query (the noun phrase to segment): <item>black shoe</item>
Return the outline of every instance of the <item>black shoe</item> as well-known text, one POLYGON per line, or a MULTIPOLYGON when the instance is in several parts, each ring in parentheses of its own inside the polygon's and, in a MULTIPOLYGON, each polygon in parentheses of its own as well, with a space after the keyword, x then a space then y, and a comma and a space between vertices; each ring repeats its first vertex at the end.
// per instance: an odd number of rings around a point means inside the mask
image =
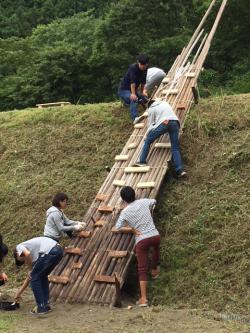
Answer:
POLYGON ((188 174, 184 171, 182 170, 178 170, 180 171, 177 171, 177 178, 182 178, 186 176, 188 174))

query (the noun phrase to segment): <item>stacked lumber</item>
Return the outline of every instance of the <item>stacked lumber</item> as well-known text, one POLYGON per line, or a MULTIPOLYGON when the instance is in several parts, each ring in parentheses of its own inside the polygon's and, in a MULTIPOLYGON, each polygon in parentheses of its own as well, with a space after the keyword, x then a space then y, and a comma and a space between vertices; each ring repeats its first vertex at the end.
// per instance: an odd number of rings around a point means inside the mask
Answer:
MULTIPOLYGON (((88 227, 71 241, 61 262, 55 269, 51 278, 51 293, 53 301, 82 302, 93 302, 116 305, 119 297, 119 289, 123 286, 128 268, 134 253, 134 234, 132 228, 126 227, 118 232, 114 227, 119 214, 115 207, 120 204, 120 190, 122 186, 132 186, 136 191, 138 197, 156 198, 156 197, 168 168, 168 163, 171 158, 171 147, 168 135, 162 136, 151 148, 148 158, 148 166, 143 168, 133 167, 141 152, 146 132, 146 114, 141 123, 135 125, 131 135, 120 154, 115 157, 113 166, 111 170, 92 203, 84 217, 88 227)), ((183 49, 155 94, 155 99, 166 100, 170 103, 180 120, 181 128, 183 128, 186 117, 192 105, 197 98, 197 80, 201 71, 213 38, 227 1, 223 0, 212 28, 209 33, 205 33, 204 24, 217 0, 213 0, 206 13, 187 46, 183 49)))

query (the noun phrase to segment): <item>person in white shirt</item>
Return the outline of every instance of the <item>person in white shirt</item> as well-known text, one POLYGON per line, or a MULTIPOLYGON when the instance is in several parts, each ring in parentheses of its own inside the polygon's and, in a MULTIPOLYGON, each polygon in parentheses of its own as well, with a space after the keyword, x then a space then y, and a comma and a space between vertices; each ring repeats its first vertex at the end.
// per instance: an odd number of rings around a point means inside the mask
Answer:
POLYGON ((154 224, 151 212, 152 209, 156 203, 156 199, 149 199, 145 198, 136 200, 135 196, 135 192, 133 188, 128 185, 121 190, 120 194, 122 199, 125 204, 121 213, 116 223, 116 227, 118 230, 127 224, 134 229, 135 233, 136 252, 138 265, 138 270, 141 296, 137 304, 143 307, 148 306, 147 293, 148 258, 150 249, 152 249, 152 269, 151 273, 153 279, 157 278, 159 274, 160 246, 160 235, 154 224))
POLYGON ((148 127, 147 134, 139 161, 134 164, 137 166, 145 166, 147 158, 150 148, 151 144, 161 136, 166 133, 168 133, 170 138, 171 146, 172 158, 177 175, 178 178, 184 177, 187 173, 183 170, 183 166, 179 146, 179 133, 180 125, 179 120, 169 103, 165 101, 159 101, 151 100, 148 104, 148 127))
POLYGON ((14 250, 14 255, 16 266, 19 267, 26 263, 28 267, 29 272, 22 286, 15 295, 15 302, 19 301, 23 292, 28 286, 30 284, 32 290, 36 301, 37 306, 30 312, 33 314, 44 314, 51 310, 49 303, 49 285, 48 276, 58 263, 59 263, 63 256, 63 250, 58 242, 48 237, 37 237, 32 239, 31 239, 17 245, 14 250))
POLYGON ((145 89, 146 89, 148 96, 150 96, 153 92, 161 83, 166 74, 162 69, 155 67, 150 67, 152 68, 148 68, 147 72, 145 89))

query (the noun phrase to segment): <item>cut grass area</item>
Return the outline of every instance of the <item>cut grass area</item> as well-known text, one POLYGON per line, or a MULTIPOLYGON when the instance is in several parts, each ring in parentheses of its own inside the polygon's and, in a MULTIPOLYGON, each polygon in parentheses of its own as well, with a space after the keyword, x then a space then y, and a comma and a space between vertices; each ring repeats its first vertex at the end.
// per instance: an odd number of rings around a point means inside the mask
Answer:
MULTIPOLYGON (((182 139, 182 150, 189 177, 185 182, 178 182, 169 176, 163 185, 159 195, 155 221, 162 234, 162 270, 159 280, 151 285, 151 297, 155 303, 173 304, 178 303, 199 307, 241 313, 249 313, 249 285, 250 281, 249 252, 249 141, 250 95, 238 95, 204 100, 189 114, 182 139)), ((46 109, 28 109, 23 111, 0 113, 0 229, 10 247, 25 239, 42 234, 45 221, 45 211, 49 207, 53 194, 58 191, 66 191, 71 198, 66 214, 73 219, 81 220, 85 212, 106 176, 105 165, 112 165, 114 156, 120 152, 131 132, 132 127, 128 112, 120 111, 120 103, 115 103, 46 109)), ((6 271, 13 272, 13 263, 8 257, 6 271)), ((15 277, 11 279, 14 285, 21 279, 15 277)))

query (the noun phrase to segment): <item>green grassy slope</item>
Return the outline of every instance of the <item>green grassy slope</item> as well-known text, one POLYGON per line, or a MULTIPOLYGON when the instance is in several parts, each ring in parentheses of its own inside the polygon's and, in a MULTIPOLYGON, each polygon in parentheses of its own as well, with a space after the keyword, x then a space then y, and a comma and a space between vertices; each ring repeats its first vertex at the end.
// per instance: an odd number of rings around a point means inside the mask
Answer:
MULTIPOLYGON (((189 114, 182 140, 182 149, 189 176, 186 182, 178 182, 170 177, 166 178, 159 195, 155 219, 162 233, 162 273, 160 279, 151 286, 151 294, 154 301, 171 304, 176 303, 183 303, 198 307, 209 307, 219 310, 226 309, 246 313, 249 308, 249 288, 250 278, 249 255, 249 214, 247 201, 249 194, 249 131, 250 95, 241 95, 204 100, 189 114)), ((56 191, 66 191, 71 199, 67 212, 68 216, 74 219, 81 219, 107 174, 104 167, 111 164, 115 155, 120 152, 132 129, 128 114, 120 109, 120 103, 113 103, 38 110, 32 109, 16 112, 0 113, 0 230, 10 246, 29 237, 41 234, 45 220, 45 210, 49 207, 51 198, 56 191)), ((7 270, 12 268, 10 258, 7 262, 7 270)))

